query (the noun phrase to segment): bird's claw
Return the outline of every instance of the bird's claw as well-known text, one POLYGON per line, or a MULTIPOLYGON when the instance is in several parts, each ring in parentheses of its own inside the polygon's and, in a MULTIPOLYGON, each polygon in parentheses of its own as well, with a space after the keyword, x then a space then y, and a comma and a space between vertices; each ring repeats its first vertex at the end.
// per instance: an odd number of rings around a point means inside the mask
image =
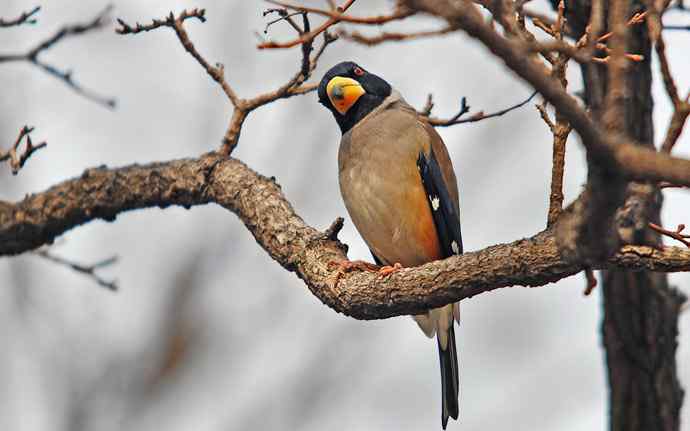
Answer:
POLYGON ((355 270, 365 271, 370 272, 377 272, 381 269, 377 266, 368 262, 360 260, 351 261, 347 260, 341 261, 333 261, 329 262, 329 267, 337 267, 334 277, 334 285, 337 285, 341 277, 346 273, 355 270))
POLYGON ((379 268, 377 272, 378 272, 378 274, 379 278, 383 278, 387 277, 392 274, 399 271, 399 270, 403 269, 403 267, 400 263, 396 262, 395 264, 391 266, 387 265, 379 268))

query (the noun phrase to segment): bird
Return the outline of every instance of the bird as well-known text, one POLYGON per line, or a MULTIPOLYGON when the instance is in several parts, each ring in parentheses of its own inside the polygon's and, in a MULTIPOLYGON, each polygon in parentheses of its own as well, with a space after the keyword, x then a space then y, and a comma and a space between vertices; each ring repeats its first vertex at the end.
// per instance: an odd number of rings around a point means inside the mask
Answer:
MULTIPOLYGON (((331 111, 342 133, 338 153, 339 187, 346 208, 357 230, 369 248, 383 277, 404 267, 411 267, 463 253, 460 225, 458 184, 449 154, 440 135, 388 82, 352 61, 345 61, 335 65, 325 73, 318 86, 318 101, 331 111)), ((442 398, 442 426, 445 431, 449 416, 457 420, 459 415, 459 374, 454 324, 460 320, 459 305, 454 303, 412 317, 429 338, 436 336, 440 361, 442 398)), ((361 269, 370 270, 372 265, 363 262, 361 269)), ((346 265, 358 265, 346 260, 346 265)))

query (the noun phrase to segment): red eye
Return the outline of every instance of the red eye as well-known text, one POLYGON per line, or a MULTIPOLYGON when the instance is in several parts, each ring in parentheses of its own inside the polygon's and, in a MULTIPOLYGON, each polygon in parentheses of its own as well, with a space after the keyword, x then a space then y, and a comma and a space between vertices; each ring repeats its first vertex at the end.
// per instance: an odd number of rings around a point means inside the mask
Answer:
POLYGON ((363 76, 364 74, 364 70, 359 67, 355 67, 353 71, 355 75, 359 76, 363 76))

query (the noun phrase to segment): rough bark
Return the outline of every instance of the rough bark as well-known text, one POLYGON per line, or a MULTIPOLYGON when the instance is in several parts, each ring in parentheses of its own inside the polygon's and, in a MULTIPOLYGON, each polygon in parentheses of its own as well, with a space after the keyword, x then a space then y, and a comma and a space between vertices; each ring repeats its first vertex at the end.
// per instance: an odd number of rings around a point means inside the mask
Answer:
MULTIPOLYGON (((366 271, 346 274, 335 284, 336 270, 331 263, 346 260, 346 247, 335 239, 337 227, 324 233, 309 226, 298 216, 273 179, 261 176, 236 159, 226 159, 215 154, 209 154, 198 159, 189 159, 111 169, 104 167, 87 170, 79 177, 59 184, 16 203, 0 202, 0 256, 21 253, 51 242, 58 236, 79 225, 97 219, 112 221, 122 212, 142 208, 176 205, 186 207, 215 203, 236 214, 271 257, 287 269, 296 273, 322 302, 337 311, 359 319, 377 319, 416 313, 488 291, 509 286, 542 286, 583 270, 581 263, 562 258, 553 230, 544 231, 532 237, 400 271, 384 279, 366 271)), ((646 268, 662 271, 690 271, 690 250, 672 247, 663 250, 640 246, 628 246, 606 261, 598 262, 596 267, 621 266, 638 270, 646 268)))

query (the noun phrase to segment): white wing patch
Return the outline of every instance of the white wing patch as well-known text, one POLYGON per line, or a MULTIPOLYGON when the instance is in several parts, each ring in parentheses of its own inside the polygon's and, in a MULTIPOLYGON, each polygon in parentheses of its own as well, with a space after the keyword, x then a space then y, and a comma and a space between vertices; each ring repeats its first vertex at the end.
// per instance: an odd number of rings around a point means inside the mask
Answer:
POLYGON ((452 241, 451 246, 451 248, 454 254, 459 254, 459 249, 458 245, 456 241, 452 241))
POLYGON ((440 205, 440 199, 436 196, 431 196, 430 194, 429 198, 433 211, 437 211, 440 205))

